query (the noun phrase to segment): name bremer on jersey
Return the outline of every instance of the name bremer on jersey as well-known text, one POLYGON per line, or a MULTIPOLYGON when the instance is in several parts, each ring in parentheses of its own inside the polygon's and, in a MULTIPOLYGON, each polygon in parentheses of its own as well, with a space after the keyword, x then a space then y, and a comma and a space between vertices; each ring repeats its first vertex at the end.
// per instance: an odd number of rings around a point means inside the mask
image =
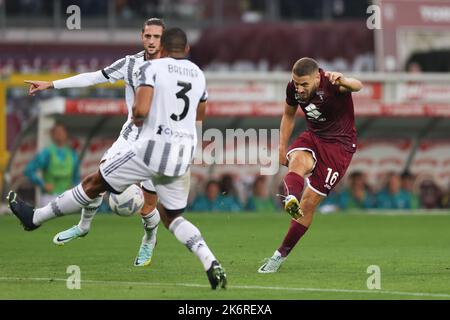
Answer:
POLYGON ((168 69, 168 72, 172 74, 174 73, 182 76, 193 77, 191 78, 196 78, 198 77, 198 73, 197 69, 193 68, 181 67, 176 65, 170 64, 167 65, 168 69))

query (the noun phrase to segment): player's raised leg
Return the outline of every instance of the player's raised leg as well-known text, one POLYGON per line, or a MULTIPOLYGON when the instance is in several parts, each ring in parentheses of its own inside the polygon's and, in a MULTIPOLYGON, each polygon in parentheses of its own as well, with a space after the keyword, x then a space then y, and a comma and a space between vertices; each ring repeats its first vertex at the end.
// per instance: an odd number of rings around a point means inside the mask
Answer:
POLYGON ((42 223, 60 216, 80 212, 82 208, 87 207, 93 204, 102 192, 106 191, 107 186, 104 181, 99 171, 88 176, 77 186, 63 193, 54 200, 42 208, 36 209, 22 201, 14 191, 10 191, 7 198, 8 200, 8 204, 11 210, 21 222, 25 230, 30 231, 39 227, 42 223))
POLYGON ((302 193, 304 186, 304 177, 310 174, 314 168, 316 163, 314 156, 314 151, 303 148, 292 149, 288 154, 289 160, 289 171, 284 180, 285 192, 286 196, 285 201, 285 210, 292 218, 289 229, 280 246, 274 253, 258 270, 259 273, 270 273, 277 272, 283 262, 292 249, 306 232, 311 224, 315 209, 320 203, 323 197, 308 188, 302 193))
POLYGON ((304 186, 304 177, 312 172, 316 161, 313 156, 313 151, 306 148, 292 149, 288 154, 289 160, 289 171, 283 180, 286 198, 284 200, 285 210, 295 219, 300 218, 303 214, 299 207, 299 202, 304 186))
POLYGON ((90 229, 92 220, 102 204, 103 198, 101 195, 92 201, 88 206, 82 208, 81 217, 79 223, 66 230, 60 232, 55 235, 52 242, 58 245, 63 245, 68 242, 77 238, 83 237, 87 235, 90 229))
MULTIPOLYGON (((80 237, 84 237, 90 231, 92 222, 101 205, 103 198, 102 196, 99 196, 92 204, 87 207, 82 209, 80 220, 78 224, 68 229, 62 231, 56 234, 53 239, 53 242, 58 245, 61 245, 80 237)), ((113 144, 104 154, 100 162, 100 165, 104 163, 108 158, 112 157, 117 154, 129 147, 130 141, 127 141, 123 136, 119 136, 117 140, 113 144)), ((156 206, 156 201, 154 201, 154 206, 156 206)))
POLYGON ((144 233, 138 253, 137 257, 135 258, 134 265, 138 267, 141 266, 148 266, 151 262, 153 254, 156 244, 156 238, 158 227, 160 220, 160 215, 158 210, 156 206, 158 198, 151 181, 145 181, 142 185, 143 192, 145 201, 144 206, 141 211, 141 217, 143 225, 144 233))

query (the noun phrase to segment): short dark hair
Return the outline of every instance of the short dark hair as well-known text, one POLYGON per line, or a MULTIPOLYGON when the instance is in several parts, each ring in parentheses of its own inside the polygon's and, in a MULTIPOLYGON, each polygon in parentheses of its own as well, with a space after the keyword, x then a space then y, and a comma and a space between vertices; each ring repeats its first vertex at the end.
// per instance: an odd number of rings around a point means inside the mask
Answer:
POLYGON ((302 77, 300 76, 311 75, 319 70, 318 62, 313 59, 308 57, 304 57, 296 61, 292 69, 292 72, 297 76, 302 77))
POLYGON ((161 26, 164 31, 165 29, 165 24, 162 19, 158 18, 151 18, 147 20, 143 23, 142 32, 144 32, 146 26, 156 25, 157 26, 161 26))
POLYGON ((187 45, 187 36, 186 34, 182 29, 178 28, 172 28, 164 31, 161 38, 161 46, 168 52, 184 52, 185 49, 187 45))
POLYGON ((59 121, 56 121, 53 125, 50 130, 50 133, 52 136, 57 128, 61 128, 68 133, 68 132, 67 128, 65 124, 59 121))

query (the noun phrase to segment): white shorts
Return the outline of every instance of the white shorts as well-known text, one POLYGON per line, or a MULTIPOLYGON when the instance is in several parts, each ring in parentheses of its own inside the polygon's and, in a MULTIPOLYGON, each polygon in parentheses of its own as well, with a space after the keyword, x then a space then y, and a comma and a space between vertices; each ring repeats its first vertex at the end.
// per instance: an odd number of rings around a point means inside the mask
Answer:
POLYGON ((122 128, 119 136, 109 149, 104 153, 101 159, 101 162, 121 151, 130 147, 130 144, 136 142, 139 132, 138 128, 134 126, 129 118, 125 123, 122 128))
MULTIPOLYGON (((103 155, 100 162, 104 162, 105 161, 110 157, 111 157, 124 150, 127 150, 130 146, 130 141, 125 140, 125 139, 121 134, 118 138, 112 145, 103 155)), ((146 190, 156 192, 156 190, 153 184, 150 180, 147 181, 142 183, 146 190)))
POLYGON ((171 181, 158 181, 158 177, 152 180, 147 180, 140 184, 145 190, 150 191, 156 192, 160 202, 166 209, 173 210, 183 209, 187 207, 188 198, 190 187, 190 169, 185 174, 179 177, 172 177, 171 181))
POLYGON ((101 162, 103 162, 109 158, 122 151, 129 148, 130 142, 124 139, 122 135, 121 135, 103 155, 101 159, 101 162))
POLYGON ((190 170, 188 169, 183 175, 175 177, 163 175, 150 169, 144 162, 141 157, 135 153, 128 143, 127 147, 122 147, 121 150, 113 155, 109 152, 112 148, 106 152, 111 155, 105 161, 100 164, 100 171, 104 180, 114 192, 119 193, 123 192, 129 185, 142 182, 142 186, 149 191, 155 191, 157 194, 162 205, 167 209, 172 210, 183 209, 187 206, 187 202, 190 185, 190 170))

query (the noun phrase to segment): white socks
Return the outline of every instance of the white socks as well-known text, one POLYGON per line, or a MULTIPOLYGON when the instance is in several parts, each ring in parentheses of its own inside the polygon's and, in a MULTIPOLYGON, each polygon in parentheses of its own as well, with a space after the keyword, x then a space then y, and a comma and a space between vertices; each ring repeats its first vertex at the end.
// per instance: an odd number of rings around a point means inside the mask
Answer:
POLYGON ((177 217, 179 218, 174 219, 170 225, 169 224, 169 229, 180 242, 182 243, 199 258, 206 272, 211 266, 211 263, 216 259, 204 240, 201 235, 200 230, 190 222, 182 217, 177 217))
POLYGON ((46 221, 54 218, 57 216, 61 216, 81 211, 82 208, 89 205, 93 200, 88 197, 84 191, 81 184, 81 183, 72 189, 65 192, 59 196, 53 201, 46 205, 45 207, 34 210, 33 222, 35 225, 39 225, 46 221))
POLYGON ((78 224, 79 229, 83 232, 87 232, 90 230, 91 224, 92 221, 95 215, 98 211, 101 205, 103 200, 103 196, 96 197, 89 205, 83 208, 81 214, 81 218, 78 224))
POLYGON ((272 257, 277 259, 280 258, 284 259, 286 257, 282 257, 281 253, 277 250, 276 249, 272 257))
POLYGON ((144 226, 144 235, 142 239, 142 244, 150 244, 154 249, 156 242, 156 237, 159 221, 160 223, 160 216, 159 211, 155 208, 153 211, 142 217, 142 221, 144 226))

